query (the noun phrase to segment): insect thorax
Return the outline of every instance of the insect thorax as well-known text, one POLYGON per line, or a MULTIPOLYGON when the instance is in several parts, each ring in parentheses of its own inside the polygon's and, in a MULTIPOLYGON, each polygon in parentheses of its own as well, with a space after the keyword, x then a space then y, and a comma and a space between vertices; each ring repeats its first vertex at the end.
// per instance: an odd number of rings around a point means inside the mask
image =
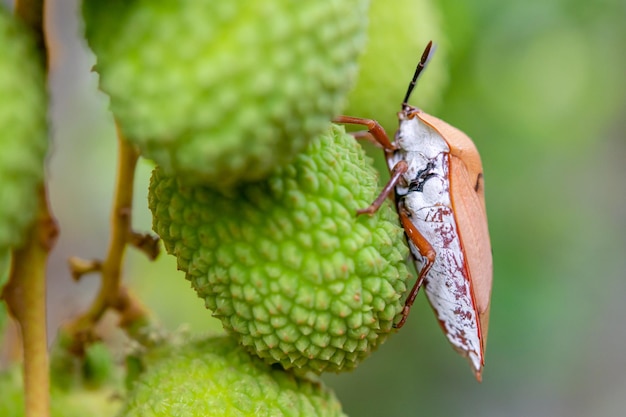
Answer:
POLYGON ((395 138, 395 145, 399 148, 387 160, 390 170, 401 160, 405 161, 408 165, 408 169, 403 178, 396 188, 396 195, 402 196, 412 192, 428 193, 427 202, 447 204, 439 199, 444 196, 429 195, 436 189, 440 189, 444 185, 439 182, 443 179, 447 180, 448 175, 447 156, 449 148, 446 142, 439 133, 424 123, 413 113, 400 118, 400 126, 395 138), (430 184, 434 180, 440 184, 430 184))

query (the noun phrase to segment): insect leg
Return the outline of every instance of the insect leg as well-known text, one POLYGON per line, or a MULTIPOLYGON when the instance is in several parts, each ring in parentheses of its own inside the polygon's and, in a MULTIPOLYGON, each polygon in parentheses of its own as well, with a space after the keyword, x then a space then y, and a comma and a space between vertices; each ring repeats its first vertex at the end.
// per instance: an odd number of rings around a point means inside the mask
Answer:
POLYGON ((373 214, 378 210, 385 200, 385 199, 389 197, 397 184, 402 177, 402 175, 406 173, 408 169, 407 162, 402 160, 395 165, 392 170, 390 179, 376 199, 372 203, 371 205, 364 209, 357 210, 357 215, 366 214, 373 214))
POLYGON ((393 327, 400 328, 405 324, 408 317, 412 304, 413 304, 426 275, 434 263, 436 257, 436 253, 432 246, 424 236, 419 231, 413 223, 403 207, 399 207, 399 212, 401 223, 410 242, 414 244, 424 258, 424 262, 417 279, 408 296, 405 301, 405 305, 402 311, 402 317, 398 323, 393 327))
POLYGON ((347 116, 339 116, 333 120, 335 123, 362 125, 368 128, 368 133, 363 132, 359 132, 354 136, 357 138, 363 138, 368 139, 368 136, 373 138, 374 143, 380 145, 385 151, 390 152, 396 149, 394 145, 393 145, 384 129, 376 120, 347 116))
POLYGON ((359 130, 361 131, 349 132, 356 140, 364 140, 370 143, 380 149, 383 149, 383 145, 380 144, 380 143, 369 131, 365 130, 359 130))

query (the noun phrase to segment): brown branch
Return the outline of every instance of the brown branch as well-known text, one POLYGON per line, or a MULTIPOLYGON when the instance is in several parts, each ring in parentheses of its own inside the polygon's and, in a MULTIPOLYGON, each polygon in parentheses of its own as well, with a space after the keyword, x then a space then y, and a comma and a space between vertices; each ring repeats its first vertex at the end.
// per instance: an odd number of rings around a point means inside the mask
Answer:
MULTIPOLYGON (((86 261, 75 258, 70 258, 70 266, 74 279, 80 279, 84 273, 100 272, 101 278, 101 286, 94 300, 88 310, 68 325, 66 329, 72 337, 74 342, 70 349, 77 354, 82 354, 86 346, 97 338, 94 332, 95 326, 108 309, 114 309, 121 315, 120 326, 129 331, 136 322, 147 323, 148 312, 136 297, 132 296, 121 283, 121 271, 127 245, 132 244, 136 245, 138 233, 132 232, 131 221, 134 176, 138 155, 136 149, 124 139, 118 128, 118 163, 114 198, 111 216, 111 236, 105 261, 86 261)), ((148 248, 157 246, 158 242, 154 238, 141 245, 148 247, 144 252, 150 253, 154 259, 158 250, 148 248)))
POLYGON ((68 260, 69 267, 74 281, 79 281, 83 275, 94 272, 100 272, 102 267, 102 262, 98 260, 84 260, 80 258, 76 257, 70 257, 68 260))
POLYGON ((47 416, 49 411, 49 384, 46 321, 46 304, 45 267, 48 254, 52 247, 58 234, 58 228, 49 210, 46 189, 41 184, 38 197, 39 203, 38 217, 28 232, 26 243, 21 247, 14 250, 9 281, 3 289, 2 297, 6 300, 10 313, 17 320, 21 333, 23 346, 24 364, 25 416, 47 416))
MULTIPOLYGON (((48 254, 56 241, 58 234, 58 227, 50 209, 45 182, 43 180, 38 189, 38 206, 37 217, 26 233, 26 243, 13 251, 9 281, 2 290, 2 297, 6 300, 10 313, 16 318, 22 337, 24 364, 25 417, 44 417, 49 415, 49 362, 47 350, 46 317, 46 281, 45 270, 48 254)), ((15 15, 30 29, 35 41, 42 69, 47 73, 48 67, 48 53, 45 41, 44 24, 44 0, 15 0, 15 15)))
POLYGON ((155 260, 160 253, 160 240, 157 236, 150 234, 136 233, 138 232, 131 231, 129 238, 129 243, 137 249, 144 253, 150 260, 155 260))

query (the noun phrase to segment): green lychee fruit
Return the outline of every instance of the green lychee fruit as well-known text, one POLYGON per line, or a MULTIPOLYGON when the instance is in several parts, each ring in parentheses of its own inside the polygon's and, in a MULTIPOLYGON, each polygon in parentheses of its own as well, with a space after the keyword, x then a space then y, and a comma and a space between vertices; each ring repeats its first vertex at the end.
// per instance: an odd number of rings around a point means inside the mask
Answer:
POLYGON ((421 78, 411 100, 426 111, 432 112, 439 103, 448 79, 446 52, 446 38, 441 27, 441 18, 435 3, 431 0, 397 0, 393 2, 381 0, 372 0, 369 12, 370 23, 368 29, 367 45, 359 60, 359 71, 357 84, 348 97, 348 104, 343 113, 351 116, 375 119, 383 126, 392 139, 398 127, 397 114, 401 109, 401 104, 418 62, 427 43, 430 39, 439 47, 428 65, 425 76, 421 78))
POLYGON ((250 355, 230 337, 221 336, 190 341, 182 348, 172 349, 158 361, 154 362, 135 382, 120 417, 143 417, 176 416, 181 417, 262 416, 344 416, 340 405, 333 392, 318 381, 298 377, 281 369, 277 369, 250 355))
POLYGON ((329 120, 339 113, 356 75, 356 61, 365 41, 368 0, 342 0, 295 2, 290 0, 172 1, 87 1, 82 4, 87 39, 96 56, 101 89, 109 95, 111 109, 121 130, 127 139, 138 145, 144 156, 157 162, 165 172, 224 187, 243 181, 259 180, 267 176, 276 166, 289 162, 313 138, 324 130, 329 120))
POLYGON ((0 258, 4 258, 11 247, 22 244, 24 231, 34 219, 37 207, 37 189, 43 178, 45 156, 47 148, 47 128, 46 115, 47 99, 43 66, 30 33, 4 7, 0 7, 0 247, 0 258))
POLYGON ((356 216, 357 209, 365 208, 376 198, 380 190, 376 171, 358 143, 342 126, 332 125, 331 129, 312 142, 292 164, 279 169, 267 180, 238 187, 225 194, 204 186, 191 186, 157 168, 152 175, 148 203, 153 214, 153 228, 161 237, 168 252, 177 256, 179 269, 183 270, 200 297, 222 322, 224 327, 252 352, 272 363, 279 362, 283 367, 318 372, 351 370, 381 344, 393 330, 393 322, 402 309, 401 299, 409 273, 404 262, 408 252, 393 204, 385 204, 372 216, 356 216))

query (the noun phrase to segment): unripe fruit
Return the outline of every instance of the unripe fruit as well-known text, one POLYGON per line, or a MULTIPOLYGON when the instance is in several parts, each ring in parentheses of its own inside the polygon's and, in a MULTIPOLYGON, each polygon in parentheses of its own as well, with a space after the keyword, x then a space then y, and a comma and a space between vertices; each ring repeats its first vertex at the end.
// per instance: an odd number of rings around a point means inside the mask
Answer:
POLYGON ((428 81, 420 83, 413 95, 413 100, 428 111, 433 111, 440 100, 440 95, 447 83, 446 56, 446 39, 440 25, 440 17, 435 3, 431 0, 398 0, 391 2, 383 0, 372 0, 369 11, 370 23, 368 29, 368 40, 364 51, 359 60, 359 71, 357 84, 348 97, 348 104, 343 113, 352 116, 376 119, 391 136, 398 127, 397 114, 408 85, 424 48, 429 40, 433 40, 436 45, 444 45, 434 55, 433 61, 428 64, 428 81))
POLYGON ((109 95, 111 109, 125 137, 139 146, 143 155, 154 160, 167 173, 221 186, 264 178, 277 166, 291 161, 314 137, 322 132, 331 118, 339 113, 355 77, 357 56, 365 43, 368 0, 293 1, 289 0, 173 1, 87 1, 83 3, 87 39, 96 56, 101 89, 109 95))
POLYGON ((392 324, 402 309, 401 299, 409 275, 405 263, 407 249, 396 213, 391 204, 384 204, 374 216, 357 216, 356 211, 369 205, 379 193, 377 174, 359 144, 340 126, 334 126, 316 140, 290 165, 277 170, 268 180, 237 187, 226 195, 204 186, 191 186, 156 169, 151 180, 149 202, 153 215, 153 228, 161 236, 168 252, 173 254, 200 297, 222 322, 225 328, 250 350, 271 363, 279 362, 284 368, 336 372, 352 369, 382 343, 393 330, 392 324))
POLYGON ((344 416, 340 405, 333 392, 320 382, 302 378, 273 367, 250 355, 230 337, 222 336, 191 341, 181 348, 170 350, 148 366, 135 382, 121 417, 148 416, 154 417, 167 416, 191 417, 252 416, 344 416))
MULTIPOLYGON (((4 7, 0 7, 0 207, 0 264, 10 248, 22 243, 25 230, 34 219, 37 206, 37 188, 43 179, 44 162, 47 146, 47 130, 46 115, 47 95, 45 91, 45 81, 42 63, 30 34, 21 24, 12 17, 4 7)), ((4 272, 2 265, 0 265, 0 274, 4 272)))

